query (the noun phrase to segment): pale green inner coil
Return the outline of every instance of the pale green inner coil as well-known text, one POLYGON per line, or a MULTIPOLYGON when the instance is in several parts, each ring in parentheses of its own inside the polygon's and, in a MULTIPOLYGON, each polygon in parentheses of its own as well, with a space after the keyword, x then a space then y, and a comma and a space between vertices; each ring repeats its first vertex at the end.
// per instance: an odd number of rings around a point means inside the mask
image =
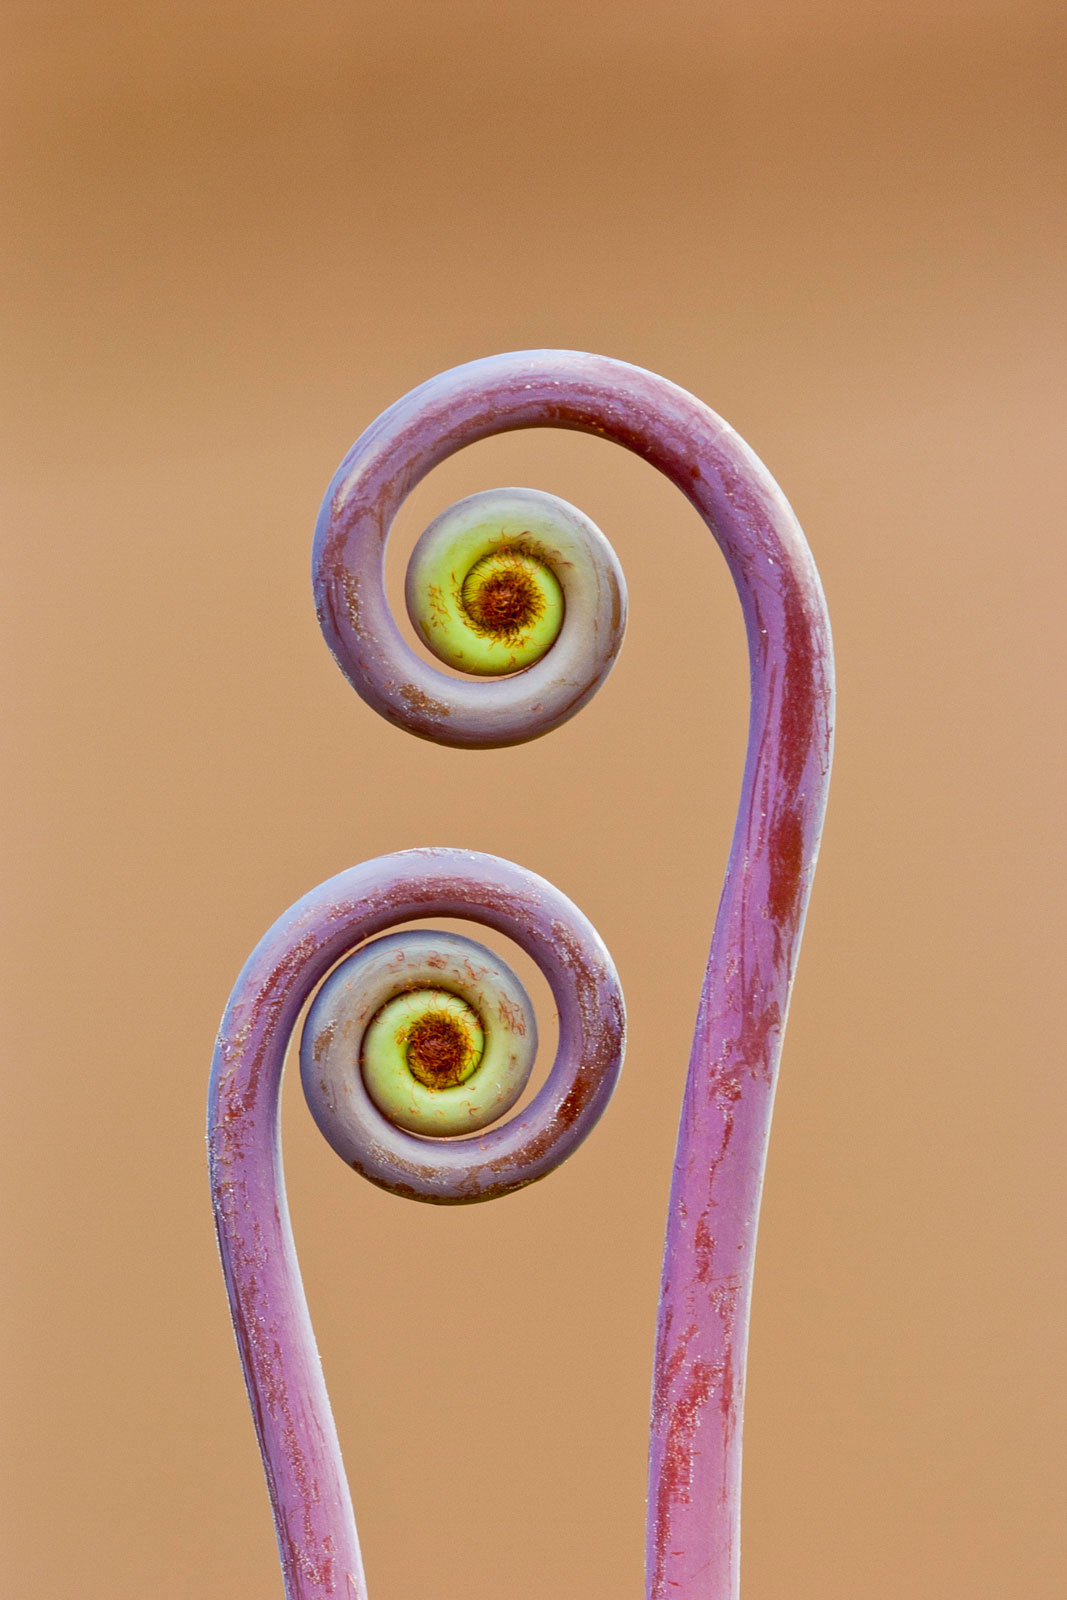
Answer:
POLYGON ((540 659, 558 638, 564 615, 564 593, 542 550, 527 535, 510 533, 484 523, 461 530, 421 577, 420 591, 414 598, 413 620, 431 650, 450 665, 477 675, 502 675, 516 672, 540 659))

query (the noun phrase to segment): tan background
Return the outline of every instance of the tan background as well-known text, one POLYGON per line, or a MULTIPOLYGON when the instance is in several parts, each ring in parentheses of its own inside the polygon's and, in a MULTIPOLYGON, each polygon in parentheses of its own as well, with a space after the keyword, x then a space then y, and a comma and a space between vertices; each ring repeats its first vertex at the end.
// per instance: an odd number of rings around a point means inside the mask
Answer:
POLYGON ((353 1485, 373 1600, 639 1596, 648 1382, 665 1199, 687 1044, 739 780, 747 693, 739 615, 723 564, 685 503, 641 463, 588 439, 541 434, 483 444, 434 475, 405 519, 405 539, 457 494, 516 480, 562 492, 596 517, 621 552, 632 591, 632 633, 613 679, 581 717, 548 739, 509 753, 462 754, 415 742, 375 719, 341 680, 317 634, 307 578, 311 526, 325 485, 349 442, 382 407, 435 370, 497 349, 569 344, 662 370, 724 413, 766 459, 801 515, 825 579, 839 648, 840 741, 826 837, 786 1049, 761 1234, 746 1433, 745 1600, 1049 1600, 1062 1593, 1062 578, 1062 45, 1051 0, 755 0, 746 6, 664 0, 215 3, 22 3, 4 7, 9 365, 8 576, 7 1044, 0 1186, 5 1226, 2 1590, 21 1599, 162 1600, 280 1595, 274 1543, 212 1243, 201 1137, 206 1074, 216 1020, 245 954, 287 903, 348 863, 416 843, 457 843, 513 857, 550 877, 590 914, 615 954, 629 998, 632 1044, 619 1096, 589 1144, 549 1181, 502 1204, 456 1212, 406 1205, 361 1184, 327 1151, 290 1082, 285 1143, 297 1234, 353 1485))

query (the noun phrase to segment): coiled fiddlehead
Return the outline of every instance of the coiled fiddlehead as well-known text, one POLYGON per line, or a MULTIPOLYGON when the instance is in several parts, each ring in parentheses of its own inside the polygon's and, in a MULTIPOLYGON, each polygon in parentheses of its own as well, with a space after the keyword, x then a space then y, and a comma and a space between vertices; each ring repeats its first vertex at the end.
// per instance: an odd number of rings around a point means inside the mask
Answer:
MULTIPOLYGON (((515 428, 554 426, 595 433, 643 455, 685 493, 723 549, 740 595, 748 635, 752 690, 749 740, 739 811, 696 1024, 671 1191, 653 1387, 648 1543, 650 1600, 736 1600, 739 1590, 740 1427, 756 1224, 781 1038, 822 822, 830 766, 833 693, 830 635, 819 578, 793 512, 760 462, 717 415, 673 384, 627 364, 576 352, 506 354, 435 377, 390 408, 356 442, 328 490, 315 537, 315 588, 322 629, 344 673, 373 708, 418 735, 458 746, 500 746, 541 735, 573 715, 602 682, 618 650, 625 618, 625 585, 603 538, 575 509, 529 490, 496 491, 449 508, 423 537, 408 575, 411 618, 435 653, 481 678, 457 679, 430 666, 405 644, 384 601, 383 550, 403 499, 432 467, 472 441, 515 428)), ((582 916, 545 882, 495 858, 454 851, 412 851, 350 869, 297 903, 262 941, 238 981, 220 1032, 212 1078, 209 1137, 217 1225, 233 1314, 270 1489, 289 1600, 365 1595, 355 1524, 296 1264, 282 1184, 276 1113, 284 1048, 303 1003, 340 958, 394 923, 437 914, 466 916, 512 935, 543 967, 561 1011, 559 1052, 547 1083, 524 1112, 465 1139, 430 1142, 388 1120, 353 1078, 373 1004, 384 1017, 381 991, 362 990, 348 1008, 327 988, 310 1015, 302 1062, 310 1100, 332 1143, 369 1178, 402 1194, 445 1203, 489 1198, 542 1176, 580 1141, 605 1106, 622 1056, 623 1010, 611 960, 582 916)), ((443 1071, 451 1095, 478 1050, 483 1003, 417 965, 413 987, 388 992, 418 996, 393 1040, 392 1066, 417 1078, 443 1071), (436 997, 444 991, 476 1014, 447 1020, 436 997), (411 1030, 437 1017, 413 1053, 411 1030)), ((432 940, 417 958, 450 959, 432 940)))

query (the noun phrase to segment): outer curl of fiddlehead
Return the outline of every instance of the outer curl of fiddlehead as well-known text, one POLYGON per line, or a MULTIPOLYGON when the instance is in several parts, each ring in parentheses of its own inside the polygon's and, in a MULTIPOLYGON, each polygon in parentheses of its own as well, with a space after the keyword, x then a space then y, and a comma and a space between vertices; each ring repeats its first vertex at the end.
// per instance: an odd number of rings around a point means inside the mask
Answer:
POLYGON ((571 718, 600 687, 613 665, 624 637, 627 609, 626 585, 617 557, 602 533, 584 513, 555 496, 534 489, 508 488, 476 494, 445 509, 423 533, 409 561, 405 587, 407 609, 418 636, 439 659, 482 680, 458 679, 428 664, 404 641, 388 608, 384 586, 384 540, 399 503, 381 488, 367 461, 341 498, 331 493, 323 507, 316 536, 315 585, 320 623, 337 661, 359 694, 382 714, 409 731, 444 744, 487 747, 526 742, 571 718))
POLYGON ((382 1142, 396 1144, 409 1163, 425 1160, 426 1143, 395 1138, 398 1129, 434 1138, 475 1132, 498 1120, 516 1103, 528 1081, 537 1051, 536 1016, 523 984, 506 964, 477 942, 451 934, 407 931, 365 944, 332 973, 317 994, 300 1045, 304 1093, 322 1133, 344 1159, 369 1178, 389 1185, 388 1156, 382 1142))
MULTIPOLYGON (((467 677, 440 672, 406 644, 385 604, 384 545, 402 502, 431 468, 471 442, 513 429, 551 426, 583 431, 629 448, 663 472, 693 504, 725 554, 745 614, 752 688, 749 740, 738 815, 697 1018, 671 1191, 653 1387, 647 1552, 648 1600, 735 1600, 739 1593, 741 1418, 756 1225, 781 1041, 824 813, 832 744, 833 676, 829 628, 818 574, 794 515, 767 470, 718 415, 670 382, 620 362, 574 352, 533 350, 473 363, 433 378, 385 411, 352 446, 328 490, 315 532, 314 579, 320 625, 340 666, 362 697, 388 719, 423 737, 458 746, 501 746, 533 738, 563 723, 597 691, 617 654, 625 619, 625 584, 605 540, 579 511, 530 490, 494 491, 448 508, 417 545, 405 586, 410 617, 426 646, 467 677)), ((336 1035, 374 1025, 396 1029, 389 1073, 412 1067, 411 1030, 435 1016, 436 1042, 416 1044, 414 1065, 431 1078, 444 1062, 447 1094, 475 1078, 483 1011, 453 984, 455 1037, 423 969, 412 1014, 387 1012, 396 995, 314 1010, 304 1049, 304 1080, 332 1144, 374 1181, 416 1198, 447 1202, 488 1198, 541 1176, 577 1143, 604 1107, 621 1050, 622 1010, 610 963, 591 930, 554 914, 548 884, 517 885, 507 864, 454 852, 413 852, 343 874, 299 903, 260 944, 235 989, 216 1051, 210 1132, 216 1215, 233 1312, 267 1471, 290 1600, 365 1595, 351 1507, 288 1230, 277 1134, 277 1094, 286 1039, 306 998, 340 957, 390 924, 435 913, 467 915, 513 935, 539 960, 561 1004, 560 1050, 548 1081, 526 1110, 471 1137, 430 1142, 384 1116, 368 1082, 346 1097, 333 1056, 336 1035)))

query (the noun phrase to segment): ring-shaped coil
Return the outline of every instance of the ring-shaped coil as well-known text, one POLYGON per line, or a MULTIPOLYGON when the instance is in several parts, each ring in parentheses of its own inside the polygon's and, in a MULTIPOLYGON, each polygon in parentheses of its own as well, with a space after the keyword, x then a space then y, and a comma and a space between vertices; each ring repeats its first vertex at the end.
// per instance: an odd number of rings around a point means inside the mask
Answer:
POLYGON ((360 949, 334 970, 319 990, 305 1023, 300 1052, 302 1082, 309 1107, 326 1140, 350 1164, 381 1134, 383 1121, 425 1137, 446 1137, 479 1130, 502 1117, 522 1095, 538 1051, 536 1017, 526 990, 508 965, 475 940, 432 930, 409 930, 378 939, 360 949), (365 1043, 382 1012, 395 998, 428 993, 455 996, 474 1012, 483 1033, 481 1057, 469 1078, 445 1088, 428 1087, 409 1071, 387 1073, 365 1059, 365 1043))
POLYGON ((554 495, 526 487, 481 491, 451 505, 428 526, 416 544, 407 568, 405 593, 408 615, 430 649, 451 665, 479 674, 523 673, 536 675, 524 687, 552 697, 556 685, 572 686, 587 680, 599 686, 610 670, 622 641, 626 609, 625 583, 615 554, 601 530, 580 510, 554 495), (487 638, 472 628, 463 603, 465 581, 481 559, 502 550, 522 552, 547 568, 562 594, 563 617, 552 639, 543 648, 521 636, 487 638))
POLYGON ((611 958, 592 925, 564 894, 540 876, 492 855, 456 849, 414 849, 368 861, 330 880, 296 903, 262 940, 242 973, 224 1020, 216 1056, 212 1121, 215 1171, 236 1171, 252 1153, 239 1131, 265 1095, 275 1103, 262 1128, 274 1118, 286 1045, 300 1010, 337 963, 370 938, 409 921, 440 917, 476 921, 509 937, 532 957, 550 986, 559 1015, 559 1042, 548 1077, 532 1100, 506 1120, 468 1138, 426 1139, 397 1127, 378 1114, 360 1144, 344 1157, 355 1169, 380 1186, 407 1197, 446 1204, 493 1198, 542 1178, 576 1148, 599 1119, 615 1087, 624 1051, 625 1016, 620 984, 611 958))
POLYGON ((405 578, 408 607, 419 627, 417 594, 444 541, 455 536, 469 516, 491 519, 556 555, 548 563, 564 594, 564 616, 556 640, 529 665, 469 669, 509 674, 459 679, 425 662, 401 636, 385 596, 385 545, 399 505, 422 472, 381 483, 377 476, 371 429, 352 449, 342 470, 343 492, 333 483, 322 506, 315 534, 314 581, 319 622, 332 653, 353 687, 376 711, 406 730, 442 744, 488 748, 525 742, 562 724, 583 707, 606 679, 621 647, 627 616, 627 592, 621 566, 607 538, 586 515, 560 498, 531 488, 489 490, 450 506, 423 532, 405 578))

